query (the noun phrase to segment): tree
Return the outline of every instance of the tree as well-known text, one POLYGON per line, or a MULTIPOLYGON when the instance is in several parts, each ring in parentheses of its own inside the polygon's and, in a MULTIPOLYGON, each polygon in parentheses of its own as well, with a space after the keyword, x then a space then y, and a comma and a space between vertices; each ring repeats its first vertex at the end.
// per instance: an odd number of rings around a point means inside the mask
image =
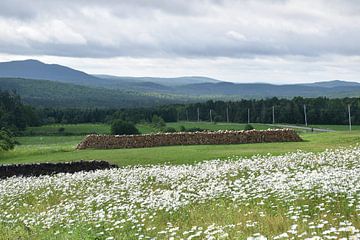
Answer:
POLYGON ((152 120, 152 122, 153 126, 159 129, 161 129, 165 127, 166 125, 166 124, 163 118, 162 118, 157 115, 153 115, 152 120))
POLYGON ((3 127, 0 131, 0 151, 5 151, 10 150, 14 148, 16 142, 13 137, 10 131, 9 131, 4 128, 3 127))
POLYGON ((111 133, 114 135, 126 135, 139 134, 139 130, 136 128, 134 124, 120 120, 114 120, 111 125, 111 133))

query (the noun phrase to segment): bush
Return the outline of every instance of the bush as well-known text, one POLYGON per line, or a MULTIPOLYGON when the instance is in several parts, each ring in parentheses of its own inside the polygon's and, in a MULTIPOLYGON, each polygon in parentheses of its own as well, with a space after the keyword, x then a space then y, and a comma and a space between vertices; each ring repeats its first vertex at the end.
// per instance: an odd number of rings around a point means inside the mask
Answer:
POLYGON ((0 151, 5 151, 13 149, 16 143, 12 135, 9 131, 5 129, 1 129, 0 132, 0 151))
POLYGON ((252 130, 255 128, 250 124, 246 124, 244 128, 245 131, 252 130))
POLYGON ((165 127, 166 125, 166 124, 163 118, 162 118, 157 115, 153 115, 152 120, 152 122, 153 126, 159 129, 161 129, 165 127))
POLYGON ((139 134, 139 132, 135 125, 129 122, 127 122, 120 120, 114 120, 111 125, 111 133, 114 135, 126 135, 139 134))
POLYGON ((177 132, 175 128, 171 127, 167 127, 162 130, 162 131, 166 133, 172 133, 177 132))
POLYGON ((58 127, 58 133, 64 133, 65 129, 64 127, 60 127, 59 129, 58 127))
POLYGON ((184 126, 180 126, 180 132, 202 132, 207 130, 203 129, 197 127, 189 128, 185 128, 184 126))

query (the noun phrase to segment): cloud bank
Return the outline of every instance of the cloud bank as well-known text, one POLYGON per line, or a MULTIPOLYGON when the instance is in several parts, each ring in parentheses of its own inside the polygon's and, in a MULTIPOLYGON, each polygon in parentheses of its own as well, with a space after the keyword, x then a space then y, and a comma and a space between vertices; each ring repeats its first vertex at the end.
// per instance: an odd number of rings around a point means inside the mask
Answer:
POLYGON ((167 76, 175 74, 184 75, 206 75, 234 81, 306 81, 323 80, 347 77, 359 81, 360 52, 360 2, 353 0, 202 0, 193 1, 173 0, 125 0, 121 1, 111 0, 106 1, 86 0, 36 0, 32 1, 18 0, 1 0, 0 5, 0 59, 27 57, 46 59, 59 63, 66 61, 92 72, 89 62, 93 61, 104 68, 97 68, 100 72, 122 75, 138 75, 167 76), (170 63, 179 64, 173 67, 170 63), (117 65, 126 62, 123 66, 117 65))

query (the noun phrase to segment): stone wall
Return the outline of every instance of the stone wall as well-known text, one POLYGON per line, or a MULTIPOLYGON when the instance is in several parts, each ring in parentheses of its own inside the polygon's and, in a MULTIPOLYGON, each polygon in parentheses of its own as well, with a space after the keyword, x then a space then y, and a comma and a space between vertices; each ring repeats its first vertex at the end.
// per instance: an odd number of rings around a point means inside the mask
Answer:
POLYGON ((222 144, 260 143, 265 142, 297 142, 302 140, 294 130, 286 129, 277 129, 273 130, 261 130, 239 131, 228 131, 206 132, 198 132, 192 133, 188 132, 168 133, 147 134, 139 135, 88 135, 82 142, 78 144, 77 149, 86 149, 90 148, 95 149, 108 149, 131 148, 141 148, 161 146, 181 145, 222 144))
POLYGON ((105 161, 81 161, 79 162, 52 163, 20 164, 6 165, 0 165, 0 179, 2 179, 14 176, 22 176, 27 177, 32 176, 49 175, 59 173, 72 173, 82 171, 90 171, 102 169, 108 169, 117 167, 116 165, 112 165, 105 161))

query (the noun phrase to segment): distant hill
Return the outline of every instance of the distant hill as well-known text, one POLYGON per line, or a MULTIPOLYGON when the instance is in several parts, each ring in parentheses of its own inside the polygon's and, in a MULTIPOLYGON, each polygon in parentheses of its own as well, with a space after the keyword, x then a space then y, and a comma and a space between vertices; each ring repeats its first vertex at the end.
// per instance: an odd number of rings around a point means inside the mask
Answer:
POLYGON ((339 87, 330 87, 327 85, 324 86, 299 84, 285 85, 278 85, 262 83, 238 83, 220 82, 218 83, 212 83, 192 84, 178 87, 177 91, 179 94, 184 93, 191 95, 205 96, 210 96, 214 95, 219 96, 238 96, 242 98, 258 98, 281 97, 289 98, 297 96, 308 97, 317 97, 321 96, 328 97, 343 97, 347 96, 350 97, 359 96, 360 92, 360 84, 356 85, 351 84, 349 87, 344 81, 342 85, 338 82, 339 87))
POLYGON ((206 77, 194 76, 179 77, 171 78, 167 78, 145 77, 123 77, 107 75, 93 75, 99 78, 107 79, 112 80, 117 80, 121 82, 133 83, 136 82, 149 82, 170 87, 174 87, 183 85, 201 83, 213 83, 222 82, 219 80, 215 79, 206 77))
POLYGON ((79 108, 125 108, 148 107, 165 104, 183 102, 183 100, 164 95, 148 95, 109 89, 90 87, 72 84, 55 82, 46 80, 39 80, 15 78, 0 78, 0 89, 5 90, 15 90, 21 97, 24 102, 31 105, 39 107, 79 108))
POLYGON ((358 97, 360 93, 360 83, 337 80, 318 82, 306 84, 290 84, 278 85, 262 83, 238 83, 226 82, 210 78, 195 76, 171 78, 139 77, 122 77, 106 75, 92 75, 68 67, 55 64, 47 64, 34 60, 26 60, 0 63, 0 77, 4 77, 0 81, 0 88, 7 89, 16 89, 27 102, 39 106, 56 106, 89 107, 93 106, 106 107, 124 107, 151 106, 168 103, 194 101, 202 101, 210 99, 236 100, 243 99, 254 99, 276 97, 291 98, 296 96, 309 97, 358 97), (47 81, 39 82, 38 79, 47 81))
POLYGON ((360 87, 360 83, 356 82, 345 81, 337 80, 332 80, 334 81, 329 81, 317 82, 309 84, 303 84, 303 85, 315 87, 324 87, 328 88, 343 87, 360 87))
POLYGON ((102 80, 93 76, 77 70, 67 67, 61 65, 53 64, 46 64, 36 60, 26 60, 22 61, 18 61, 4 62, 0 63, 0 77, 15 78, 35 79, 44 80, 48 80, 74 84, 87 85, 100 85, 102 80))

